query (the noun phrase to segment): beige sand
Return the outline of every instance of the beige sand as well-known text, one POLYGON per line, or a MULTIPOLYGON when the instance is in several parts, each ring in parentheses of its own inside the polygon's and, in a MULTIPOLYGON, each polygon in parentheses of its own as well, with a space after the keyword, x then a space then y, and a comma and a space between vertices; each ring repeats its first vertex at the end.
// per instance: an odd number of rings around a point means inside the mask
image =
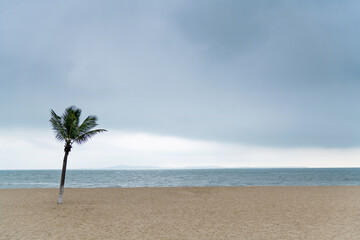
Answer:
POLYGON ((0 239, 162 239, 301 239, 360 239, 360 186, 352 187, 222 187, 200 188, 157 188, 109 189, 65 189, 63 205, 57 205, 57 189, 20 189, 0 190, 0 239))

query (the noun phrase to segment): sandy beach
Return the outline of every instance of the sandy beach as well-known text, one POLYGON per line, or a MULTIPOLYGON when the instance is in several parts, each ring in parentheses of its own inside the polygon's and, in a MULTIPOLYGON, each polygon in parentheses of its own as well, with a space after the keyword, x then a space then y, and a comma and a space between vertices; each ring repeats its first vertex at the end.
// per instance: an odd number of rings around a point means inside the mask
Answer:
POLYGON ((338 187, 331 187, 211 187, 189 188, 116 188, 78 189, 65 189, 63 205, 56 205, 58 189, 0 189, 0 239, 325 239, 360 239, 360 186, 338 187))

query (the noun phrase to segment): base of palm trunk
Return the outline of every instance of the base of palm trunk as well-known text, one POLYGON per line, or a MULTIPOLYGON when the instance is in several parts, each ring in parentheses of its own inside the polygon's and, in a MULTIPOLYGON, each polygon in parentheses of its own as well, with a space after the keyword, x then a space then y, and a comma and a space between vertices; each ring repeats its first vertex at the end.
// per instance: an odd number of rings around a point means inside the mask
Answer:
POLYGON ((64 190, 64 186, 60 187, 58 199, 57 204, 62 204, 62 198, 64 190))

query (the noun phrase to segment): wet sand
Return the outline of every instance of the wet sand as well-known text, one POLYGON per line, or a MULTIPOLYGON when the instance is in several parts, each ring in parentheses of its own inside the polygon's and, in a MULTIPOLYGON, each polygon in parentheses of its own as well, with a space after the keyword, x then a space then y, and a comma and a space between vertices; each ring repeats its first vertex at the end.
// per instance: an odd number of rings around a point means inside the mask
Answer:
POLYGON ((63 205, 56 205, 58 189, 0 189, 0 239, 163 239, 278 239, 342 239, 360 239, 360 186, 338 187, 230 187, 168 188, 107 188, 85 189, 65 189, 63 205))

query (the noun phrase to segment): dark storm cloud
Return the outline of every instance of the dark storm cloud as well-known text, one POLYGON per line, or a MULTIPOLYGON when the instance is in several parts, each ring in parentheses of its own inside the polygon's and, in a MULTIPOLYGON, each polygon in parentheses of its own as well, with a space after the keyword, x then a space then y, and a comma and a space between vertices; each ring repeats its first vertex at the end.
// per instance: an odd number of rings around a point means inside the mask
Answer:
POLYGON ((238 66, 252 68, 251 76, 256 72, 264 74, 257 76, 258 80, 265 80, 298 81, 302 83, 311 80, 323 81, 327 83, 332 80, 340 81, 357 79, 359 75, 359 48, 355 45, 360 39, 360 33, 355 30, 360 21, 356 14, 360 6, 356 1, 339 2, 335 1, 228 1, 224 3, 219 1, 195 1, 186 5, 178 17, 180 26, 188 38, 202 47, 206 56, 213 57, 216 62, 230 60, 238 66))
POLYGON ((54 1, 12 2, 0 2, 0 32, 1 124, 5 127, 35 126, 47 128, 50 107, 60 113, 65 107, 74 104, 84 109, 84 114, 98 114, 102 126, 124 130, 141 131, 220 141, 234 141, 250 144, 280 146, 323 146, 334 147, 355 146, 360 144, 360 112, 355 104, 359 101, 360 49, 358 45, 360 34, 356 29, 360 24, 358 13, 360 6, 357 1, 134 1, 94 1, 58 2, 54 1))

